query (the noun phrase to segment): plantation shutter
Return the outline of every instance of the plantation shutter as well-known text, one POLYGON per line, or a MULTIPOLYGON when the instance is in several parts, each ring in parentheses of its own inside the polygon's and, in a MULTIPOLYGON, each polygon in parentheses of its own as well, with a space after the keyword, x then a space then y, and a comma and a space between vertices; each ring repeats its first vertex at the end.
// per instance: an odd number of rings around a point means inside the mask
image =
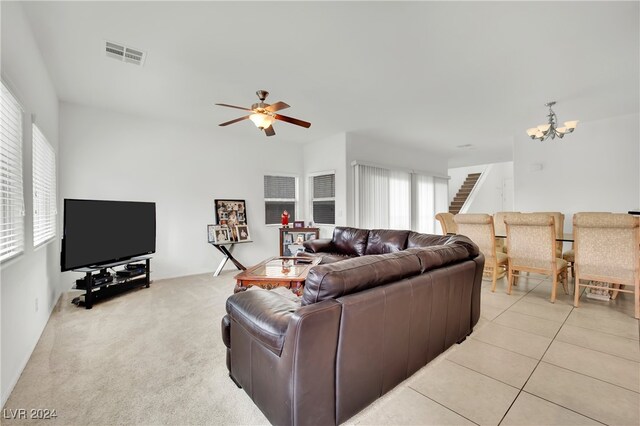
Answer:
POLYGON ((32 127, 33 141, 33 215, 34 213, 33 241, 35 247, 55 237, 56 233, 56 170, 55 153, 52 147, 35 123, 32 127))
POLYGON ((0 262, 24 251, 24 211, 22 161, 22 109, 17 101, 3 83, 1 87, 0 104, 0 208, 1 215, 0 220, 0 262))
POLYGON ((289 213, 290 221, 294 220, 296 216, 295 208, 296 206, 296 178, 285 176, 264 176, 265 219, 265 224, 280 224, 283 211, 285 210, 289 213))
POLYGON ((312 176, 312 201, 313 221, 317 224, 335 224, 335 174, 312 176))

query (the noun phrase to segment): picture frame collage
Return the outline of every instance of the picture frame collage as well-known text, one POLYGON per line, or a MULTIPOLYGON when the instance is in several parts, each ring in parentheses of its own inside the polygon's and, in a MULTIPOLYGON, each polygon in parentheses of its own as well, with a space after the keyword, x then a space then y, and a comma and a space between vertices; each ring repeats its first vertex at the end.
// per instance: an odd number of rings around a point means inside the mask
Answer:
POLYGON ((207 225, 208 242, 214 244, 226 244, 238 242, 246 242, 251 241, 251 238, 247 221, 245 200, 229 200, 217 199, 213 201, 216 219, 216 224, 207 225))

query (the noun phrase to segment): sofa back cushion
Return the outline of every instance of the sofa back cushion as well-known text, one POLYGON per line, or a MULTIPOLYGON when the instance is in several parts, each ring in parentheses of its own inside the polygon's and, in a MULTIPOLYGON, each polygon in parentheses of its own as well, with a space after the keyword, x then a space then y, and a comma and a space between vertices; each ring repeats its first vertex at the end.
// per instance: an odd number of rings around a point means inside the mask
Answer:
POLYGON ((396 252, 403 250, 406 248, 409 231, 381 229, 375 229, 369 231, 368 239, 365 254, 367 255, 382 254, 396 252))
POLYGON ((407 249, 406 252, 414 254, 419 258, 421 265, 421 272, 423 273, 441 267, 477 257, 479 253, 478 247, 465 236, 457 235, 453 235, 443 244, 424 247, 416 247, 407 249))
POLYGON ((416 255, 403 250, 402 252, 357 257, 334 263, 319 265, 312 268, 307 277, 302 298, 302 305, 317 303, 323 300, 336 298, 371 288, 419 274, 422 268, 420 261, 416 255))
POLYGON ((339 255, 340 254, 350 256, 360 256, 364 255, 366 250, 369 231, 365 229, 361 229, 348 227, 336 227, 334 230, 332 242, 333 247, 339 255))
POLYGON ((443 244, 451 237, 447 235, 444 236, 440 235, 424 234, 411 231, 409 234, 406 248, 426 247, 443 244))

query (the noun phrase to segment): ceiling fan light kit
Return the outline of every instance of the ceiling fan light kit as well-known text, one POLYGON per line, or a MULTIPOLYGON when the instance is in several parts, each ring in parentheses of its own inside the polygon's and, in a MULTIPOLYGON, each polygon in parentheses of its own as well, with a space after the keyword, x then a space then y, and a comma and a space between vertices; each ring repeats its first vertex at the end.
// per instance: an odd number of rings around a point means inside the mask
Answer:
POLYGON ((297 125, 302 127, 309 128, 311 123, 298 119, 277 114, 276 112, 290 107, 289 105, 281 101, 271 105, 264 102, 270 92, 263 90, 258 90, 256 94, 261 102, 252 104, 251 108, 247 108, 226 104, 217 103, 216 105, 248 111, 252 112, 252 114, 245 116, 226 122, 220 124, 220 126, 225 126, 248 119, 252 121, 258 129, 263 130, 267 136, 274 136, 275 132, 272 125, 276 120, 282 121, 297 125))
POLYGON ((557 103, 553 101, 545 104, 545 106, 549 106, 548 123, 539 125, 537 127, 529 128, 526 132, 531 139, 536 139, 543 141, 549 138, 555 139, 555 137, 562 138, 567 134, 573 132, 577 126, 578 120, 564 122, 564 127, 557 127, 557 116, 551 107, 557 103))

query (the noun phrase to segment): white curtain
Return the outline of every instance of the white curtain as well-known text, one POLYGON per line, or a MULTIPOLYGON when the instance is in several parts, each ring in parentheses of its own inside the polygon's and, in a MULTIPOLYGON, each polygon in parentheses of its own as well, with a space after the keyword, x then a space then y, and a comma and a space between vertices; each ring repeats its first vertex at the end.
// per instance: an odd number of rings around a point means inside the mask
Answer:
POLYGON ((448 180, 443 178, 358 164, 354 166, 355 186, 355 212, 356 226, 362 228, 412 229, 418 232, 434 234, 442 232, 435 218, 435 213, 448 211, 448 180))
POLYGON ((407 172, 397 171, 389 171, 389 229, 403 229, 401 230, 411 229, 411 174, 407 172))
POLYGON ((354 170, 356 195, 355 212, 356 226, 362 228, 389 228, 389 170, 381 168, 363 165, 356 165, 354 170))
POLYGON ((415 195, 416 201, 415 205, 416 219, 414 222, 414 229, 418 232, 431 234, 435 233, 434 223, 435 211, 435 186, 433 177, 418 174, 414 174, 415 195))

